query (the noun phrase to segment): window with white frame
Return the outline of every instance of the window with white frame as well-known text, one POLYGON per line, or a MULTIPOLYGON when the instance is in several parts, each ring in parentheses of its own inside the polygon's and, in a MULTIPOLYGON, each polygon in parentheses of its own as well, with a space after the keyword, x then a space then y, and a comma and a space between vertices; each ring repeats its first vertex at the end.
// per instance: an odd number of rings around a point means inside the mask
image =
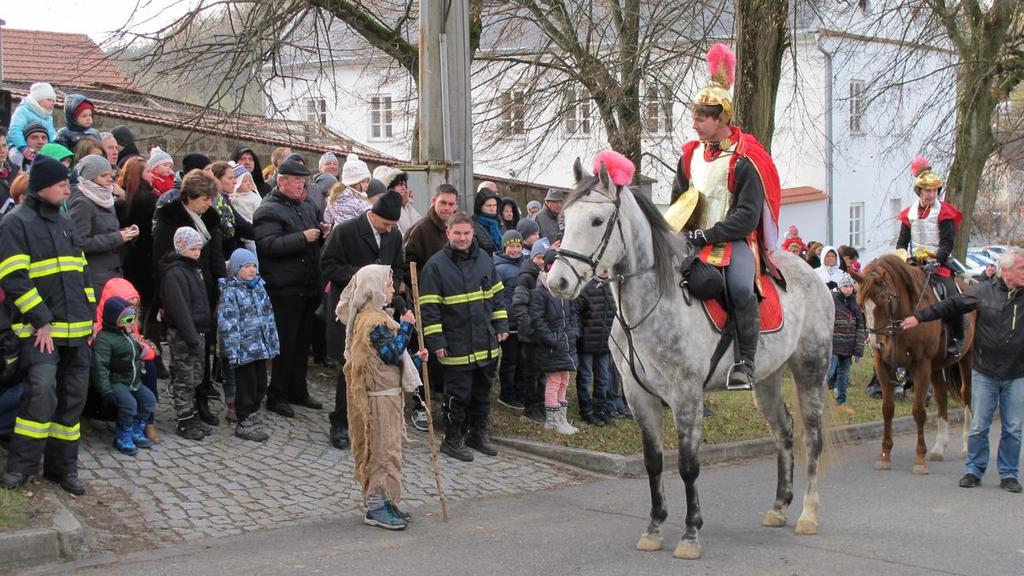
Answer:
POLYGON ((306 100, 306 121, 312 124, 326 125, 326 102, 324 98, 310 98, 306 100))
POLYGON ((567 89, 565 96, 565 104, 564 111, 566 132, 570 135, 589 135, 591 132, 591 104, 587 91, 567 89))
POLYGON ((863 134, 863 117, 866 105, 865 82, 862 80, 851 80, 849 88, 849 101, 850 105, 849 128, 851 134, 863 134))
POLYGON ((649 85, 645 87, 643 99, 644 125, 646 130, 651 133, 671 133, 673 124, 672 91, 666 86, 661 87, 649 85))
POLYGON ((371 128, 370 132, 371 138, 378 139, 384 139, 393 137, 393 120, 392 97, 389 95, 376 95, 371 97, 370 101, 371 117, 371 128))
POLYGON ((500 125, 503 136, 512 136, 523 135, 526 133, 525 124, 525 117, 526 101, 525 92, 521 90, 510 90, 503 93, 500 98, 500 125))
POLYGON ((848 245, 862 250, 864 246, 864 202, 849 204, 849 234, 848 245))

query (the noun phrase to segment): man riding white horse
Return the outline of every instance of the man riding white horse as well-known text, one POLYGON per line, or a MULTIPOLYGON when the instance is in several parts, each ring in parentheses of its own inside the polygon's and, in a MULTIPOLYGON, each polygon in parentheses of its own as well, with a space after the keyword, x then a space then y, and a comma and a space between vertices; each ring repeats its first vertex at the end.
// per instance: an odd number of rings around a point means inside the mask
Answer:
MULTIPOLYGON (((953 279, 954 273, 946 264, 954 246, 958 229, 962 220, 962 213, 949 203, 939 200, 944 182, 933 171, 928 160, 918 155, 911 164, 911 171, 915 178, 914 190, 919 199, 899 213, 901 228, 897 243, 897 251, 904 251, 904 257, 923 264, 925 270, 944 288, 946 296, 956 295, 958 291, 953 279)), ((947 317, 946 322, 952 333, 952 339, 947 352, 950 356, 959 356, 963 353, 964 319, 962 315, 947 317)))
POLYGON ((734 113, 730 92, 736 57, 724 44, 715 44, 707 56, 711 82, 700 91, 692 107, 693 125, 699 140, 687 142, 683 147, 673 186, 672 205, 666 214, 666 219, 675 231, 683 230, 700 253, 701 261, 724 269, 729 312, 736 327, 738 361, 730 372, 728 389, 750 389, 754 382, 755 360, 760 330, 759 302, 755 289, 759 284, 761 267, 772 268, 766 254, 774 249, 778 235, 778 219, 781 193, 778 174, 770 155, 756 139, 730 123, 734 113))

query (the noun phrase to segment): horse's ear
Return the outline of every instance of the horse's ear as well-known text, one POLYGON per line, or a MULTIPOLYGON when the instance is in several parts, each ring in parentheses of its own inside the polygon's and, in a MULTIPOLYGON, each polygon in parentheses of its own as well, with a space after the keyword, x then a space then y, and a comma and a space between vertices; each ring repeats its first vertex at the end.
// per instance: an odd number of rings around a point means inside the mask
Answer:
POLYGON ((588 175, 583 166, 580 158, 577 157, 573 166, 573 170, 574 174, 575 182, 578 183, 584 179, 588 175))
POLYGON ((598 176, 601 183, 604 189, 609 193, 614 193, 616 186, 612 182, 611 176, 609 174, 607 167, 604 163, 601 163, 601 167, 598 176))

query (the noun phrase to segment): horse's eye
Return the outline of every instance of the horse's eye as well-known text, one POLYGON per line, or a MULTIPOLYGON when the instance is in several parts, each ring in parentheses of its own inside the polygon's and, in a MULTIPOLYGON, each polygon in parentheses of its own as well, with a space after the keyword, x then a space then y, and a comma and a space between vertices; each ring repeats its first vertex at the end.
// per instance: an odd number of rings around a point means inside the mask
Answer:
POLYGON ((592 219, 592 226, 596 227, 601 225, 605 222, 604 221, 601 217, 596 217, 592 219))

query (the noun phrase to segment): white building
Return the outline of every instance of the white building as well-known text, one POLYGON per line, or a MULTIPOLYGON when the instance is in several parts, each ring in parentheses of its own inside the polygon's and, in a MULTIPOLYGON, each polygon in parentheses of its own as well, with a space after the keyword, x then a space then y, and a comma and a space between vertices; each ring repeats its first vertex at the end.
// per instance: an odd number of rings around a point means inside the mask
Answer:
MULTIPOLYGON (((828 22, 797 19, 778 92, 775 137, 771 148, 783 183, 782 234, 791 223, 798 226, 803 239, 856 246, 864 261, 891 249, 898 233, 897 213, 914 199, 909 164, 914 156, 924 152, 942 174, 950 151, 954 95, 950 53, 925 44, 901 41, 902 29, 916 29, 916 13, 872 12, 865 1, 829 16, 828 22)), ((487 38, 487 24, 473 71, 474 171, 565 188, 572 185, 572 163, 576 157, 588 159, 607 146, 601 119, 581 88, 562 87, 557 95, 540 96, 537 82, 525 83, 523 71, 487 62, 479 55, 510 49, 510 40, 487 38), (568 95, 576 102, 567 114, 560 100, 568 95)), ((272 106, 291 117, 321 121, 336 131, 395 157, 409 158, 416 113, 415 87, 412 79, 383 55, 366 52, 358 56, 334 59, 326 76, 320 62, 289 68, 293 80, 273 86, 272 106)), ((704 64, 688 62, 660 71, 668 79, 643 92, 643 126, 645 161, 640 172, 655 180, 651 193, 656 202, 667 204, 681 144, 693 137, 687 103, 707 79, 704 64)), ((517 49, 530 42, 516 37, 517 49)))

